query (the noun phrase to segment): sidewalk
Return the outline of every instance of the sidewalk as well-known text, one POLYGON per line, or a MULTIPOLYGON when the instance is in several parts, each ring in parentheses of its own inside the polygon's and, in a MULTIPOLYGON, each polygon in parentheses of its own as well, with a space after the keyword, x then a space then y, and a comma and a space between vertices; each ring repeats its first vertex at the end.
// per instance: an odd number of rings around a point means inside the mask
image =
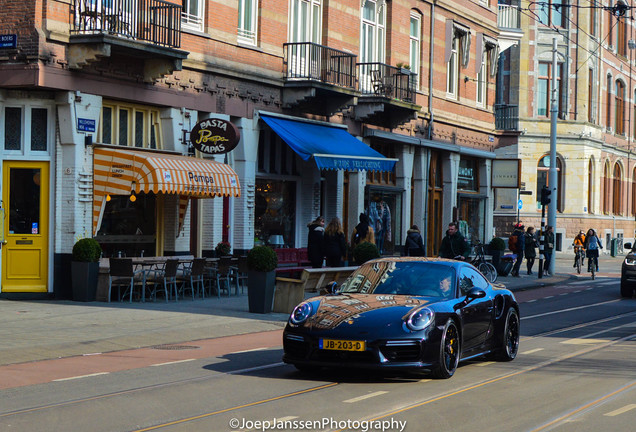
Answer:
MULTIPOLYGON (((84 303, 57 300, 39 301, 0 300, 0 365, 130 349, 266 331, 279 330, 285 326, 287 314, 274 313, 262 315, 249 313, 246 294, 238 296, 163 303, 106 303, 102 302, 84 303)), ((501 277, 496 281, 515 291, 562 283, 574 277, 572 265, 574 258, 565 254, 556 258, 556 269, 555 276, 537 279, 538 262, 534 263, 534 275, 521 274, 519 278, 501 277)), ((610 276, 619 276, 623 256, 611 257, 602 256, 600 260, 601 273, 609 272, 610 276)))

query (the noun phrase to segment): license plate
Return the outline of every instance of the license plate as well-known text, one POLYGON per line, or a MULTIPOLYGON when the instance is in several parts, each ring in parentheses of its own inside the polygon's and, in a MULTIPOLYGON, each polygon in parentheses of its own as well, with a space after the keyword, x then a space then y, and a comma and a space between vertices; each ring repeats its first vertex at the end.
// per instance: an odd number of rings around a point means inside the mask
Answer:
POLYGON ((365 341, 342 340, 324 339, 319 339, 319 349, 331 350, 352 351, 365 351, 366 347, 365 341))

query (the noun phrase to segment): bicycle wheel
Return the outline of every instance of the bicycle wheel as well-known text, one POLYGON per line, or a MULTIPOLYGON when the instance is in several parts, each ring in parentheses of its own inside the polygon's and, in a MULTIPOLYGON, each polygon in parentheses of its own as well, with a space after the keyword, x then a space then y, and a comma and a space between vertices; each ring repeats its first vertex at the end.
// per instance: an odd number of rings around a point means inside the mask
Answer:
POLYGON ((591 273, 591 277, 593 281, 595 278, 595 263, 593 259, 592 258, 588 258, 588 269, 591 273))
POLYGON ((483 262, 479 264, 478 269, 491 283, 495 282, 497 278, 497 272, 493 265, 489 263, 485 262, 483 262))
POLYGON ((577 266, 577 273, 580 274, 581 272, 582 262, 582 258, 579 253, 579 255, 577 257, 577 262, 576 260, 577 266))

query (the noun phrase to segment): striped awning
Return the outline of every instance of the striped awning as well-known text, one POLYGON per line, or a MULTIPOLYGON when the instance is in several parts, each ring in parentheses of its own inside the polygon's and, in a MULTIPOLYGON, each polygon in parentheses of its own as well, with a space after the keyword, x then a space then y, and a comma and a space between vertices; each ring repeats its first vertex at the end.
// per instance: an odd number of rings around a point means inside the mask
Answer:
POLYGON ((107 195, 129 195, 133 192, 176 194, 180 196, 179 226, 182 227, 182 218, 185 214, 188 198, 193 197, 202 198, 220 196, 240 196, 240 186, 237 174, 229 165, 211 160, 153 151, 132 150, 107 147, 94 147, 93 203, 93 231, 95 236, 101 223, 107 195))

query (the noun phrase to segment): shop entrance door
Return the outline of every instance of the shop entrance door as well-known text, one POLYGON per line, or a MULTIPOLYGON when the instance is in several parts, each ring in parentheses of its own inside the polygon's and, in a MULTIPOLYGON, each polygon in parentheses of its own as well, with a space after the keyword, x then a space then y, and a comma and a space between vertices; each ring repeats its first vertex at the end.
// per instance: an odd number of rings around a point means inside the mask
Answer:
POLYGON ((429 192, 428 215, 427 239, 426 252, 427 256, 437 257, 438 255, 441 244, 443 228, 442 213, 442 190, 434 190, 429 192))
POLYGON ((2 292, 48 292, 48 227, 49 199, 48 195, 49 162, 6 161, 3 165, 2 199, 5 212, 3 232, 6 243, 2 246, 2 292))

